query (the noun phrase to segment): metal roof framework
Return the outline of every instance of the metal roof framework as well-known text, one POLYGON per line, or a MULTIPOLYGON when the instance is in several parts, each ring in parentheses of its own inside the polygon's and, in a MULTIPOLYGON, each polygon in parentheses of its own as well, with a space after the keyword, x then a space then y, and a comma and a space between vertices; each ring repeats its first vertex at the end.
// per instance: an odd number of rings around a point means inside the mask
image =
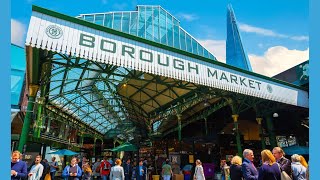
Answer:
MULTIPOLYGON (((59 52, 43 50, 36 47, 32 47, 27 45, 27 79, 30 84, 37 84, 48 89, 38 93, 38 97, 43 97, 46 99, 45 106, 54 106, 102 134, 107 138, 112 138, 116 137, 123 139, 130 140, 134 138, 134 134, 139 134, 145 136, 155 133, 159 128, 163 132, 175 130, 172 126, 165 128, 165 122, 170 123, 170 116, 183 113, 183 119, 186 119, 185 124, 189 123, 213 112, 227 105, 231 105, 233 100, 242 101, 237 111, 240 112, 245 110, 255 104, 267 101, 259 98, 245 95, 171 78, 144 72, 125 67, 113 65, 85 59, 59 52), (200 105, 204 103, 208 103, 205 107, 200 105), (155 123, 157 127, 151 127, 155 123)), ((259 77, 296 88, 300 89, 302 88, 286 83, 282 82, 253 73, 245 71, 217 62, 209 62, 214 64, 259 77)), ((145 41, 146 43, 151 44, 189 56, 210 61, 209 59, 191 54, 153 42, 145 41)), ((99 27, 99 29, 103 29, 121 36, 129 37, 140 41, 144 40, 104 27, 99 27)), ((37 7, 33 7, 36 11, 57 16, 61 16, 61 14, 37 7)), ((65 20, 71 19, 75 22, 86 24, 93 27, 97 25, 69 17, 65 20)))

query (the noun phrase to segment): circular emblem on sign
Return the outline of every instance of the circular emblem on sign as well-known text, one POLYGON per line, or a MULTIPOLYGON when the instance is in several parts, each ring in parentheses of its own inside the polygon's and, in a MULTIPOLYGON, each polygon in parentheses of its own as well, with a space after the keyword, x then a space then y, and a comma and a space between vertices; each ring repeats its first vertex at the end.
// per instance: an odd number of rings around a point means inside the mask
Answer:
POLYGON ((268 84, 267 87, 268 92, 271 93, 272 93, 273 90, 272 89, 271 85, 268 84))
POLYGON ((63 32, 61 28, 55 25, 51 25, 47 27, 46 30, 46 34, 50 37, 54 39, 59 39, 63 34, 63 32))

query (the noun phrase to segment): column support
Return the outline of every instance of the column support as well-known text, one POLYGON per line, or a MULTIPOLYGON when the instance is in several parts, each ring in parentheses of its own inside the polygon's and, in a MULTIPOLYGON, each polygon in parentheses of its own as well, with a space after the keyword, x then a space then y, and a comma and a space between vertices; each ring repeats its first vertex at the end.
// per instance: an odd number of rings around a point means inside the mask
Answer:
POLYGON ((95 137, 94 138, 93 152, 93 156, 94 158, 96 154, 95 150, 96 152, 96 142, 97 138, 95 137))
POLYGON ((30 129, 30 125, 31 119, 33 113, 33 109, 35 101, 35 97, 37 93, 39 86, 37 85, 31 85, 33 84, 29 85, 29 90, 28 103, 26 113, 24 120, 22 131, 20 137, 18 149, 21 153, 23 150, 23 148, 26 143, 27 142, 30 129))
POLYGON ((237 114, 236 114, 232 115, 232 117, 234 122, 234 126, 236 130, 236 139, 237 145, 238 155, 242 157, 242 150, 240 137, 238 125, 238 119, 239 115, 237 114))
POLYGON ((271 115, 268 115, 266 118, 267 125, 269 136, 270 143, 272 148, 277 146, 276 139, 274 131, 274 128, 272 119, 271 115))
POLYGON ((256 118, 257 123, 258 121, 259 129, 259 133, 261 141, 261 146, 262 150, 266 149, 265 140, 263 131, 262 126, 261 124, 263 119, 261 118, 256 118))
POLYGON ((208 130, 207 121, 207 117, 203 118, 205 119, 205 133, 207 137, 208 134, 208 130))
POLYGON ((182 129, 181 120, 182 115, 180 114, 177 115, 178 121, 178 139, 180 144, 182 138, 181 137, 181 133, 182 129))

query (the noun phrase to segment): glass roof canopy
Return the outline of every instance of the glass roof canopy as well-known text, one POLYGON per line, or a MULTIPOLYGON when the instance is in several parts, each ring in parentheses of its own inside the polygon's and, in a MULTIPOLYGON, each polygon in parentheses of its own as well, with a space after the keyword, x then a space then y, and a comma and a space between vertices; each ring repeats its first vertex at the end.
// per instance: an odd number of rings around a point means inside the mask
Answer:
POLYGON ((109 12, 105 13, 82 14, 76 18, 81 19, 110 28, 126 33, 143 38, 166 45, 182 50, 214 60, 217 60, 212 53, 211 53, 204 47, 193 37, 180 26, 180 22, 173 16, 168 12, 160 6, 138 5, 137 7, 137 11, 109 12))
MULTIPOLYGON (((51 77, 49 97, 51 103, 61 108, 76 118, 81 120, 101 133, 105 133, 109 130, 114 128, 119 125, 119 122, 124 121, 128 115, 127 111, 123 108, 123 104, 119 99, 116 94, 117 85, 121 82, 127 73, 125 69, 118 67, 114 72, 124 75, 123 77, 114 75, 110 77, 105 73, 98 72, 85 69, 83 67, 99 70, 101 68, 89 61, 81 59, 72 59, 67 63, 84 64, 81 68, 64 66, 53 66, 51 73, 51 77)), ((53 59, 59 59, 58 54, 53 59)))
MULTIPOLYGON (((147 74, 129 69, 90 61, 83 59, 71 57, 61 54, 55 54, 52 59, 52 67, 50 81, 50 86, 48 96, 49 102, 103 134, 112 134, 116 131, 115 135, 119 137, 124 136, 130 140, 133 135, 133 128, 138 127, 143 130, 150 129, 152 125, 145 120, 164 106, 163 105, 168 104, 178 98, 197 88, 193 83, 181 83, 180 81, 169 78, 163 78, 155 75, 147 74)), ((215 60, 217 59, 180 26, 180 22, 173 16, 160 6, 137 6, 137 11, 117 12, 113 12, 98 14, 82 14, 78 18, 110 28, 147 39, 195 54, 215 60)))
POLYGON ((55 54, 51 60, 52 66, 50 81, 50 86, 48 96, 49 102, 54 105, 103 134, 107 134, 108 137, 115 136, 127 139, 133 139, 133 133, 145 133, 152 125, 150 119, 157 113, 166 109, 166 106, 172 106, 178 98, 185 97, 193 91, 200 87, 192 83, 184 82, 170 78, 162 77, 152 74, 148 74, 130 69, 72 57, 67 57, 61 54, 55 54), (134 127, 139 127, 138 131, 134 127))

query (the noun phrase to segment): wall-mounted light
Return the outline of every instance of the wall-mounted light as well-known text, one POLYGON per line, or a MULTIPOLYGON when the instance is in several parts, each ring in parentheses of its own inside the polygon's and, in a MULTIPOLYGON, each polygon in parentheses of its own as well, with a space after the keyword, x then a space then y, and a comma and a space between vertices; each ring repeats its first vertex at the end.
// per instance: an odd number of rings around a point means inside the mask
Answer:
POLYGON ((275 118, 279 117, 278 113, 273 113, 273 117, 275 118))

